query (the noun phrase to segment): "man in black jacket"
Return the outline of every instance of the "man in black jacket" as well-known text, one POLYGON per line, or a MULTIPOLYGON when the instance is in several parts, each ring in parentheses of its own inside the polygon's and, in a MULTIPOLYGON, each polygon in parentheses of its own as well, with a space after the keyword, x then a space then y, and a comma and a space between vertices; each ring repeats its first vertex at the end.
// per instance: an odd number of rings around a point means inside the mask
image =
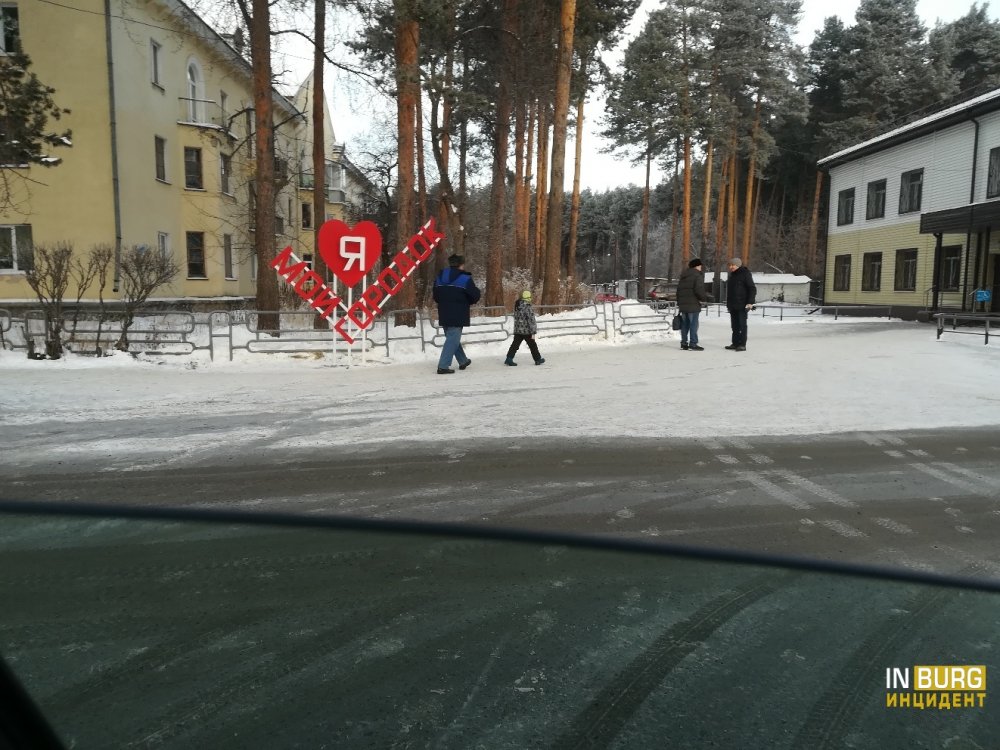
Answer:
POLYGON ((433 288, 433 299, 438 305, 438 313, 439 325, 444 329, 445 338, 437 370, 437 374, 453 374, 454 370, 450 368, 453 358, 457 358, 460 370, 466 369, 471 363, 460 344, 463 327, 470 325, 470 306, 480 300, 481 292, 476 286, 470 273, 464 270, 464 257, 454 254, 448 257, 449 268, 445 269, 436 277, 433 288))
POLYGON ((727 297, 727 306, 731 321, 732 337, 732 344, 724 348, 731 350, 746 351, 748 312, 754 307, 756 296, 756 288, 750 270, 743 265, 741 257, 731 258, 728 264, 727 297))
POLYGON ((703 280, 703 266, 700 258, 695 258, 689 261, 688 268, 681 273, 677 286, 677 303, 678 311, 682 315, 681 334, 681 349, 686 350, 703 351, 698 339, 699 318, 702 306, 708 299, 703 280))

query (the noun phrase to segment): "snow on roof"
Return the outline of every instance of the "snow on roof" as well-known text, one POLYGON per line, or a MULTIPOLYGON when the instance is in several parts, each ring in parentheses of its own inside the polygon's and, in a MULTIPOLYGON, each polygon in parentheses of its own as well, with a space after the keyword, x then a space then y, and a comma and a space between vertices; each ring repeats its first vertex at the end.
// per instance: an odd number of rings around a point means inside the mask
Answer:
POLYGON ((1000 88, 994 90, 942 110, 933 114, 877 136, 861 143, 851 146, 819 160, 816 164, 821 165, 827 162, 833 161, 870 146, 943 119, 986 102, 1000 98, 1000 88))

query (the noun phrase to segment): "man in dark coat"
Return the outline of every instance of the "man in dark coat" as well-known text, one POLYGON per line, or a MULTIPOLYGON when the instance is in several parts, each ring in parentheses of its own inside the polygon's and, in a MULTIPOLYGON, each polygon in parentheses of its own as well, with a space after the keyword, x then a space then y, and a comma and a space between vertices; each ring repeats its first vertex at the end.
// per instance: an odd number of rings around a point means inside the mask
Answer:
POLYGON ((731 259, 728 264, 727 297, 727 306, 731 321, 732 337, 732 344, 724 348, 736 351, 746 351, 748 313, 754 306, 756 298, 756 288, 750 270, 743 265, 741 258, 736 257, 731 259))
POLYGON ((433 299, 437 303, 439 324, 444 329, 445 338, 437 370, 437 374, 453 374, 451 367, 453 358, 457 358, 460 370, 466 369, 471 363, 460 344, 463 327, 470 325, 470 307, 480 300, 481 292, 476 286, 470 273, 464 270, 464 257, 454 254, 448 257, 449 268, 442 270, 435 280, 433 288, 433 299))
POLYGON ((703 347, 698 344, 698 336, 699 318, 703 303, 708 301, 708 296, 704 285, 702 261, 699 257, 689 260, 688 268, 681 273, 677 286, 677 300, 678 310, 682 317, 681 326, 681 349, 688 350, 702 351, 703 347))

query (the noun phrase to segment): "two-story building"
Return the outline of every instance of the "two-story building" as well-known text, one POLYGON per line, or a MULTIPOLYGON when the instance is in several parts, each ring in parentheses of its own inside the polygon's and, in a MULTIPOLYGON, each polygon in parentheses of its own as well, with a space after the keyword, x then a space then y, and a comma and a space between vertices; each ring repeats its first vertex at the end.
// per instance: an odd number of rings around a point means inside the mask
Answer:
MULTIPOLYGON (((169 255, 181 270, 172 284, 154 293, 160 298, 245 300, 255 296, 257 261, 254 251, 252 216, 255 165, 252 75, 241 33, 221 36, 180 0, 76 0, 71 4, 3 0, 4 38, 19 43, 32 60, 32 71, 53 90, 56 104, 71 111, 57 124, 72 129, 72 147, 58 149, 59 167, 13 168, 10 206, 0 211, 0 304, 34 299, 23 272, 32 246, 70 243, 82 258, 96 245, 116 248, 115 277, 103 296, 113 301, 117 295, 121 249, 141 245, 169 255)), ((312 252, 315 227, 326 218, 357 219, 376 190, 347 159, 327 116, 327 204, 316 212, 311 191, 312 135, 308 112, 274 91, 276 198, 276 236, 270 247, 292 246, 300 256, 312 252)), ((96 287, 83 296, 85 300, 97 297, 96 287)))
POLYGON ((918 120, 824 158, 817 164, 831 176, 824 295, 826 303, 893 306, 894 313, 915 318, 920 312, 950 309, 1000 312, 1000 104, 1000 88, 918 120), (976 301, 991 295, 991 302, 976 301))

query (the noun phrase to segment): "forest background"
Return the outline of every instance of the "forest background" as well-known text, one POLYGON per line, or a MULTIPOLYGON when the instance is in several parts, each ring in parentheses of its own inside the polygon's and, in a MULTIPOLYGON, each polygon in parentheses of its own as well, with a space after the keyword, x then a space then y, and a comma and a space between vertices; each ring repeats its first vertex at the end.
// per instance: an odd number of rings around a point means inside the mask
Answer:
MULTIPOLYGON (((927 27, 912 0, 860 0, 853 19, 827 18, 806 43, 799 28, 803 8, 798 0, 669 0, 661 3, 635 0, 358 0, 196 0, 192 7, 220 29, 246 28, 259 92, 265 81, 287 92, 308 73, 320 93, 329 70, 348 100, 386 102, 391 108, 354 107, 349 157, 377 184, 384 199, 369 217, 379 223, 394 252, 426 217, 436 214, 449 239, 436 264, 451 252, 462 253, 485 285, 484 304, 504 305, 506 287, 541 287, 543 305, 565 302, 579 294, 577 285, 626 278, 675 277, 691 257, 700 256, 712 270, 734 255, 756 269, 822 277, 827 194, 818 159, 1000 85, 1000 25, 986 5, 972 4, 963 16, 927 27), (605 183, 581 188, 582 164, 599 149, 640 170, 641 184, 614 184, 618 170, 606 170, 605 183), (592 114, 587 105, 597 97, 604 105, 592 114), (586 140, 592 122, 599 137, 586 140)), ((397 302, 403 308, 425 303, 433 266, 397 302)), ((277 297, 275 275, 261 272, 258 307, 277 297)), ((267 145, 266 114, 257 106, 258 144, 267 145)), ((257 214, 268 212, 267 195, 258 194, 257 214)), ((267 183, 266 164, 258 164, 257 183, 267 183)), ((322 129, 312 139, 323 144, 322 129)))

